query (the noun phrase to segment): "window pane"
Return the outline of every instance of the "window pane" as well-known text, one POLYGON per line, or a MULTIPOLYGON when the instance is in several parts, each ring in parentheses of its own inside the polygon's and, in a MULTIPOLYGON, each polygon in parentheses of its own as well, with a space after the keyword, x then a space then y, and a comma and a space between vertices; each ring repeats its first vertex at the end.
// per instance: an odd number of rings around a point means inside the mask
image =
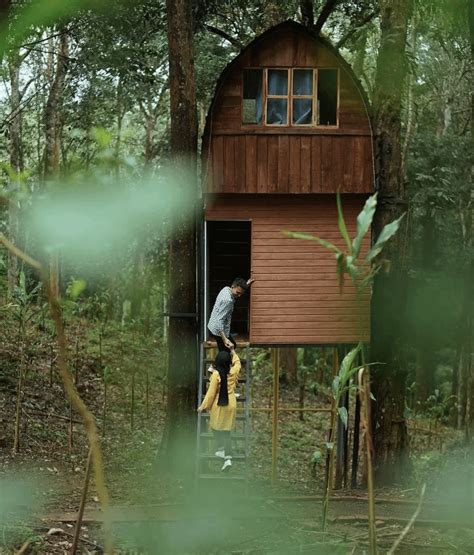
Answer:
POLYGON ((267 99, 267 124, 275 124, 287 125, 287 99, 267 99))
POLYGON ((333 69, 320 69, 318 72, 318 102, 319 110, 318 125, 337 125, 337 70, 333 69))
POLYGON ((277 95, 284 96, 288 95, 288 70, 268 70, 268 95, 277 95))
POLYGON ((312 99, 293 99, 293 124, 301 125, 306 124, 312 124, 312 99))
POLYGON ((263 70, 257 69, 245 69, 243 75, 243 111, 242 120, 244 124, 262 124, 262 92, 263 70))
POLYGON ((295 69, 293 73, 293 95, 312 95, 313 91, 313 72, 311 69, 307 70, 295 69))

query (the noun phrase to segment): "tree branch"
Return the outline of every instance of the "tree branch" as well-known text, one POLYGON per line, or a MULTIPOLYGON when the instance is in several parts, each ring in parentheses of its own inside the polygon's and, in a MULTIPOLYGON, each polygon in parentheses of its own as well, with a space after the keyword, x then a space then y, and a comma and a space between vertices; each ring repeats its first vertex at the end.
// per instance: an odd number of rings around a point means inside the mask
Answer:
POLYGON ((335 47, 339 49, 342 48, 347 41, 352 37, 354 33, 362 27, 370 22, 377 15, 376 11, 370 13, 363 19, 349 30, 338 42, 335 47))
POLYGON ((300 0, 301 21, 304 26, 312 29, 314 26, 314 19, 313 0, 300 0))
POLYGON ((223 38, 229 42, 232 45, 239 49, 243 49, 243 44, 237 39, 233 37, 224 31, 218 28, 211 25, 210 25, 205 24, 205 29, 214 34, 223 38))
POLYGON ((339 1, 340 0, 327 0, 323 7, 314 26, 314 30, 316 34, 320 34, 322 28, 331 14, 334 10, 339 1))

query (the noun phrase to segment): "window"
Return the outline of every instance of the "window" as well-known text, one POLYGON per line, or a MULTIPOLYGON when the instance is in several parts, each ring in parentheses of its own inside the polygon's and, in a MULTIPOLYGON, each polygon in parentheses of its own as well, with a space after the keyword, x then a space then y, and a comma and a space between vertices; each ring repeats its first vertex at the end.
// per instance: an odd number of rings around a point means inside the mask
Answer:
POLYGON ((259 69, 249 69, 244 70, 243 91, 243 113, 242 122, 245 124, 261 124, 262 120, 262 80, 263 70, 259 69))
POLYGON ((337 125, 337 69, 320 69, 318 72, 318 125, 337 125))
POLYGON ((242 123, 249 125, 284 126, 300 127, 305 126, 336 126, 338 122, 337 114, 338 102, 338 69, 332 69, 294 68, 295 69, 281 68, 255 69, 250 68, 243 71, 243 90, 242 123))
POLYGON ((288 69, 268 69, 266 73, 267 75, 267 89, 266 112, 266 121, 267 125, 287 125, 288 119, 288 69))

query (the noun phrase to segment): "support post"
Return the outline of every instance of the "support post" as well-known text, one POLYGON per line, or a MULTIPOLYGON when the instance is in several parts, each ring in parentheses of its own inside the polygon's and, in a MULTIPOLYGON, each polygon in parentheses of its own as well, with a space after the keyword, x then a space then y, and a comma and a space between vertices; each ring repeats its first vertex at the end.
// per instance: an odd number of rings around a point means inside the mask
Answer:
POLYGON ((272 473, 271 484, 276 485, 278 471, 277 464, 278 436, 278 416, 279 394, 279 372, 280 362, 279 358, 280 352, 278 348, 274 348, 272 353, 273 371, 273 394, 272 417, 272 473))

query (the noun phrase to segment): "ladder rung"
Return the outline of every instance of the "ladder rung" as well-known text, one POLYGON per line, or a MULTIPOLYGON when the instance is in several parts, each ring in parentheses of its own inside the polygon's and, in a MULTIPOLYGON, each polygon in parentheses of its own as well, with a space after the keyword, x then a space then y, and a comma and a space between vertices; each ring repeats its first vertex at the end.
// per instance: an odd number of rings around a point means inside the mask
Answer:
MULTIPOLYGON (((239 380, 238 378, 238 383, 247 383, 247 380, 244 378, 240 378, 239 380)), ((205 377, 204 376, 203 381, 207 383, 208 381, 209 383, 209 377, 205 377)))
MULTIPOLYGON (((246 419, 246 418, 245 414, 237 414, 236 416, 236 420, 240 420, 241 421, 246 419)), ((201 415, 202 418, 204 418, 208 419, 211 416, 209 415, 211 414, 202 412, 201 415)))

